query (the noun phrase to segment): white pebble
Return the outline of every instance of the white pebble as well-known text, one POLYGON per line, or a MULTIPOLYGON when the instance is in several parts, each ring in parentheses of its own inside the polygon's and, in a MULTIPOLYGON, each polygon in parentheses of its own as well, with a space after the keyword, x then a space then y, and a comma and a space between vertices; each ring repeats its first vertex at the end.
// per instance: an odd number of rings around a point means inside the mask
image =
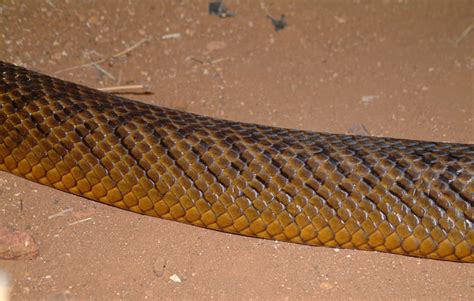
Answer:
POLYGON ((170 279, 170 280, 176 283, 181 283, 181 280, 179 276, 175 274, 174 274, 168 278, 170 279))

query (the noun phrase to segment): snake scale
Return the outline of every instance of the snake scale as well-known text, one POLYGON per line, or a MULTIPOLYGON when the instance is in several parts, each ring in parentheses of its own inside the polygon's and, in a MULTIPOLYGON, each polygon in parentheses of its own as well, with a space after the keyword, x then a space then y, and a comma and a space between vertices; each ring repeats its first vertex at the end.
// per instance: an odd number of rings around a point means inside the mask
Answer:
POLYGON ((474 145, 457 144, 309 132, 222 120, 151 105, 108 94, 83 86, 57 79, 0 61, 0 170, 89 199, 139 213, 231 233, 310 245, 377 251, 427 258, 474 263, 473 244, 474 145))

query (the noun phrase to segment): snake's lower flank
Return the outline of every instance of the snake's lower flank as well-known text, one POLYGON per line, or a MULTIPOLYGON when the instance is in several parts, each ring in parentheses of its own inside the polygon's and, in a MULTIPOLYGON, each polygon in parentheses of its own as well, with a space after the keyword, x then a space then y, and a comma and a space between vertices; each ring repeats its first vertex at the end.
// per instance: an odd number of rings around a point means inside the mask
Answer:
POLYGON ((376 251, 460 262, 474 262, 473 243, 474 145, 430 142, 309 132, 227 121, 141 103, 54 78, 0 61, 0 170, 89 199, 139 213, 231 233, 310 245, 376 251))

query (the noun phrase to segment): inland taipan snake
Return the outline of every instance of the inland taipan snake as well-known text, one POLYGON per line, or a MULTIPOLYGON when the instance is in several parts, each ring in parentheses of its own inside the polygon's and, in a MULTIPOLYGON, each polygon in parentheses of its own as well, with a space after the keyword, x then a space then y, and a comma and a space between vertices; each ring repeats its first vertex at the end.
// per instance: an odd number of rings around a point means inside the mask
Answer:
POLYGON ((221 120, 137 102, 57 79, 0 61, 0 170, 80 196, 135 212, 231 233, 311 245, 370 250, 452 261, 474 262, 473 243, 474 145, 442 143, 310 132, 221 120))

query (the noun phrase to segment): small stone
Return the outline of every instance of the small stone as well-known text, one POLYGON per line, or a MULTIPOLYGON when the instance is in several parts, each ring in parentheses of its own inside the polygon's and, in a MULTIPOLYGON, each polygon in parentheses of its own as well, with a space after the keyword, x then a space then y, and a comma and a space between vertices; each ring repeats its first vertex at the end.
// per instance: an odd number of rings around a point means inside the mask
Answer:
POLYGON ((49 296, 48 300, 62 301, 66 301, 74 299, 72 297, 71 291, 67 290, 65 290, 63 291, 57 292, 49 295, 48 298, 49 296))
POLYGON ((11 260, 22 259, 33 259, 39 255, 39 248, 32 236, 25 232, 6 226, 0 226, 0 259, 7 259, 11 260))
POLYGON ((159 257, 155 260, 153 269, 154 273, 157 277, 161 277, 164 273, 166 266, 167 263, 165 259, 161 257, 159 257))
POLYGON ((377 98, 379 97, 376 95, 368 95, 366 96, 362 96, 361 100, 364 105, 367 105, 372 102, 377 98))
POLYGON ((52 60, 53 59, 56 60, 60 60, 62 56, 62 53, 61 52, 57 52, 51 55, 52 60))
POLYGON ((176 283, 181 283, 181 280, 179 276, 175 274, 174 274, 168 278, 170 279, 170 280, 176 283))
POLYGON ((206 47, 208 51, 212 51, 224 49, 227 45, 224 41, 212 41, 208 43, 206 47))
POLYGON ((327 282, 323 282, 320 284, 320 288, 327 290, 332 289, 333 287, 333 285, 331 283, 327 282))
POLYGON ((99 18, 97 16, 93 15, 94 16, 89 17, 87 21, 88 24, 96 25, 99 24, 99 18))
POLYGON ((334 16, 335 20, 339 23, 343 24, 346 23, 346 19, 342 17, 336 16, 334 16))
POLYGON ((348 130, 348 134, 352 135, 369 136, 370 136, 370 134, 366 127, 362 124, 353 124, 348 130))

